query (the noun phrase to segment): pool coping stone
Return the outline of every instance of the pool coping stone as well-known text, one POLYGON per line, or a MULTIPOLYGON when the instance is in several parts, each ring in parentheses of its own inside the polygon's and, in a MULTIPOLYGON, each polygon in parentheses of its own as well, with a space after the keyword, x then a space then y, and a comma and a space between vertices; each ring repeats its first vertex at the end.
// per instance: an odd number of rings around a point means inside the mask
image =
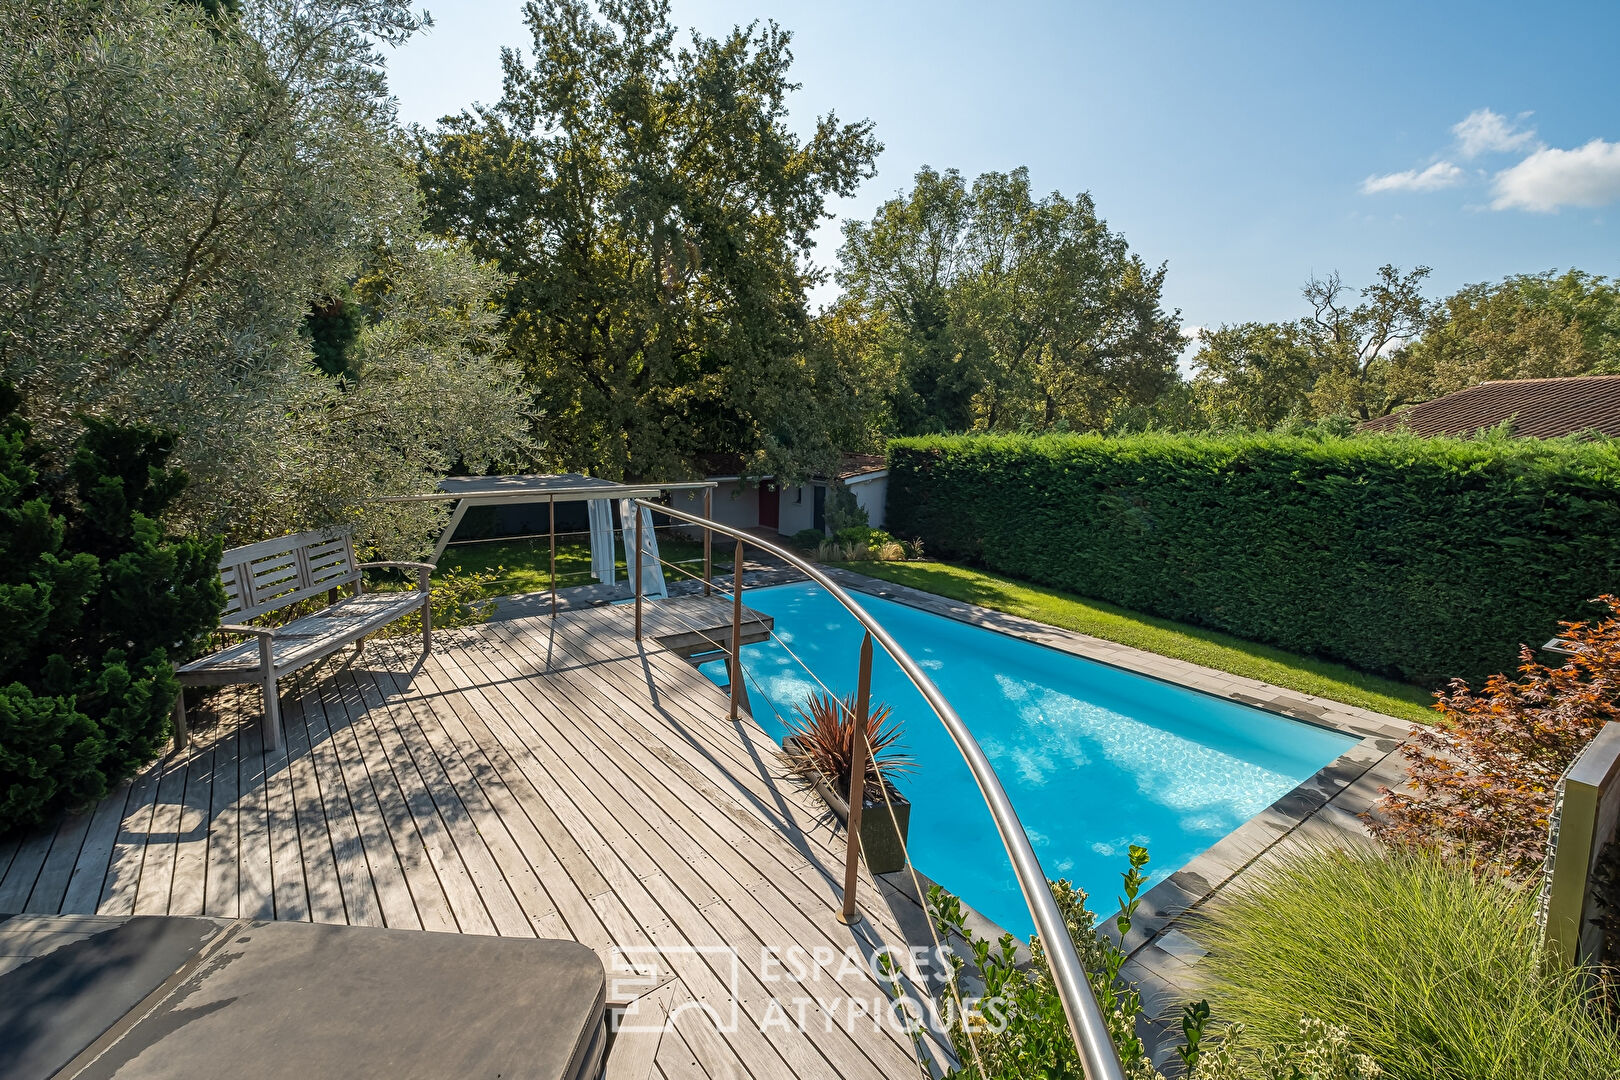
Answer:
MULTIPOLYGON (((1412 724, 1372 711, 1108 641, 828 565, 822 570, 840 586, 1049 647, 1061 652, 1260 709, 1358 739, 1354 745, 1243 824, 1144 893, 1122 945, 1129 957, 1121 975, 1143 989, 1149 1022, 1143 1032, 1157 1063, 1173 1057, 1173 1035, 1179 1030, 1170 1011, 1197 997, 1194 951, 1201 949, 1184 919, 1291 841, 1365 844, 1371 839, 1359 815, 1371 807, 1381 788, 1400 786, 1399 749, 1412 733, 1412 724)), ((1118 941, 1111 919, 1103 918, 1104 930, 1118 941)))

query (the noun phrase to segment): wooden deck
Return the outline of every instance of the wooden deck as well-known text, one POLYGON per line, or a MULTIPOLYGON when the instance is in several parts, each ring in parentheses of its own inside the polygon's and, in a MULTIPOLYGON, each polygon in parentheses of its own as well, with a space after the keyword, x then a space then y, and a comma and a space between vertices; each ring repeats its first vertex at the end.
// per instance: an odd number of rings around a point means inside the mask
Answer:
MULTIPOLYGON (((226 691, 226 716, 211 728, 200 721, 187 750, 152 766, 84 815, 68 817, 55 831, 0 844, 0 912, 198 914, 579 940, 620 966, 627 950, 664 949, 660 965, 673 977, 648 997, 679 1013, 671 1031, 624 1046, 619 1075, 665 1077, 916 1077, 919 1069, 910 1038, 845 1003, 887 999, 872 975, 836 961, 800 985, 760 959, 765 950, 843 956, 848 949, 905 948, 906 902, 862 873, 863 924, 849 929, 836 920, 844 846, 813 797, 780 780, 772 742, 752 721, 729 722, 726 694, 654 639, 729 620, 729 603, 716 595, 647 604, 647 637, 638 649, 628 607, 594 608, 439 632, 430 658, 376 643, 346 664, 330 663, 283 684, 285 751, 264 751, 257 690, 226 691), (735 997, 741 1013, 733 1031, 695 1006, 725 1011, 735 997), (643 1053, 651 1064, 625 1071, 643 1053)), ((532 1002, 510 1002, 514 1022, 546 999, 539 984, 532 1002)))

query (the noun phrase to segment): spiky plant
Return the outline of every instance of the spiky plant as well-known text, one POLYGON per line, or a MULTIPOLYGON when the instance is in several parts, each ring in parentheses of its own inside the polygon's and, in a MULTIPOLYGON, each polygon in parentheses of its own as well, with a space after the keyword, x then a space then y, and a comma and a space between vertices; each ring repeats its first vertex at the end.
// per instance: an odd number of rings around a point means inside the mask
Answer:
MULTIPOLYGON (((781 757, 794 774, 808 779, 819 771, 839 794, 848 800, 855 744, 855 698, 852 693, 841 702, 829 693, 812 693, 806 703, 795 708, 795 716, 787 721, 790 733, 781 757)), ((870 802, 884 797, 880 782, 888 783, 890 797, 898 793, 892 782, 896 774, 910 771, 915 763, 897 742, 903 731, 890 706, 872 703, 867 720, 867 741, 871 751, 866 757, 864 798, 870 802)))

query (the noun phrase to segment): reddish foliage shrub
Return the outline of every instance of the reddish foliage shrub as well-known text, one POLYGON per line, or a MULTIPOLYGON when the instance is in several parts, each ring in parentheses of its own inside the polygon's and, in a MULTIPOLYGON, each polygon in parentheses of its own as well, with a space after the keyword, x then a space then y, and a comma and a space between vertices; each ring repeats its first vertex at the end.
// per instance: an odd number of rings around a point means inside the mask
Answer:
POLYGON ((1608 617, 1592 623, 1562 622, 1560 636, 1576 654, 1558 668, 1537 662, 1532 648, 1521 647, 1518 680, 1494 674, 1477 694, 1462 680, 1454 680, 1433 706, 1445 717, 1439 726, 1415 729, 1405 750, 1408 778, 1416 793, 1408 795, 1384 789, 1376 813, 1367 819, 1375 835, 1388 841, 1437 846, 1451 853, 1496 864, 1515 877, 1529 878, 1542 867, 1557 781, 1606 721, 1620 720, 1620 598, 1606 594, 1593 601, 1608 607, 1608 617))

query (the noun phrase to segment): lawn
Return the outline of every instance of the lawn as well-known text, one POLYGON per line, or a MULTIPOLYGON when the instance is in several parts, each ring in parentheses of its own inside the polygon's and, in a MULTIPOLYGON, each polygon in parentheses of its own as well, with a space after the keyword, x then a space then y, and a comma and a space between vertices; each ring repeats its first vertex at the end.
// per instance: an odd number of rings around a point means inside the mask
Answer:
MULTIPOLYGON (((496 580, 485 590, 490 596, 545 591, 550 589, 549 566, 550 552, 548 539, 541 537, 537 539, 509 540, 455 544, 446 549, 438 564, 440 572, 456 571, 495 574, 496 580)), ((590 547, 586 541, 559 542, 557 549, 557 587, 562 588, 592 583, 590 547)), ((659 536, 659 555, 665 562, 675 562, 692 573, 702 576, 702 543, 683 539, 659 536)), ((621 581, 629 579, 622 543, 616 543, 617 571, 621 581)), ((665 577, 672 583, 684 576, 665 567, 665 577)))
POLYGON ((859 573, 1140 649, 1415 722, 1430 723, 1437 716, 1430 708, 1433 695, 1418 687, 1358 671, 1336 663, 1305 657, 1219 632, 1143 615, 1110 605, 952 564, 923 561, 915 562, 872 562, 845 564, 859 573))

